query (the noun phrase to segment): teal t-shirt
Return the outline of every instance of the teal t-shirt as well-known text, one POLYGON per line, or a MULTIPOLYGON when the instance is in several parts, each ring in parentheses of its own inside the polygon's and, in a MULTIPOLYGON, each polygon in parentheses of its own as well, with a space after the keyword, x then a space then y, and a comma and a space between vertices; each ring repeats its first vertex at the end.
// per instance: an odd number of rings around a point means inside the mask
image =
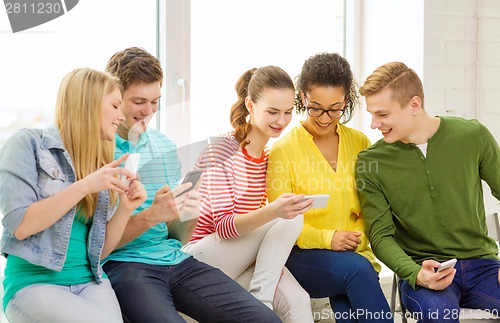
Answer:
POLYGON ((94 276, 92 272, 87 250, 87 244, 90 222, 86 224, 83 218, 81 220, 77 213, 72 227, 64 266, 60 272, 32 264, 24 259, 13 255, 8 256, 4 273, 5 277, 3 282, 4 290, 3 304, 2 305, 4 310, 14 294, 23 288, 35 284, 43 284, 72 285, 85 283, 94 280, 94 276))
MULTIPOLYGON (((137 143, 135 144, 116 135, 115 160, 126 153, 137 153, 141 155, 138 171, 141 180, 147 192, 147 199, 140 207, 135 210, 134 214, 150 207, 154 199, 157 190, 167 184, 172 188, 178 186, 181 175, 181 166, 175 143, 159 131, 152 129, 147 129, 147 131, 141 134, 137 143)), ((153 265, 175 265, 192 256, 181 251, 182 244, 178 240, 169 238, 168 226, 163 222, 154 226, 124 246, 112 252, 102 263, 111 260, 115 261, 147 263, 153 265)))

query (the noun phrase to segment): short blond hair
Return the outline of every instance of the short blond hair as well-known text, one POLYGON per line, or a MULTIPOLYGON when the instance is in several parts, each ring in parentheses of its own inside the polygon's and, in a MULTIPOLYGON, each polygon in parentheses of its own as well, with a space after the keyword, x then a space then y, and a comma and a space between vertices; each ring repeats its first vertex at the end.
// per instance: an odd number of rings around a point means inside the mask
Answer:
POLYGON ((359 90, 360 94, 363 96, 369 96, 378 93, 386 88, 392 89, 392 99, 396 101, 403 107, 415 96, 420 97, 422 104, 422 109, 424 105, 424 92, 422 83, 415 71, 411 69, 401 62, 391 62, 378 67, 373 73, 368 76, 363 85, 359 90))

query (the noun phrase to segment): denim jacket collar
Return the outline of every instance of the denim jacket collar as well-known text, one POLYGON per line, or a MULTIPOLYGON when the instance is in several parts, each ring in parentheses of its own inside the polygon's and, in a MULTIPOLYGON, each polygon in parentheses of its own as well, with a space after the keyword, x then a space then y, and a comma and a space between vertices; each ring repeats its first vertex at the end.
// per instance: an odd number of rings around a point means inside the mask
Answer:
POLYGON ((60 136, 59 130, 54 126, 42 130, 41 141, 40 146, 44 149, 51 149, 55 148, 65 150, 65 148, 63 145, 62 140, 60 136))

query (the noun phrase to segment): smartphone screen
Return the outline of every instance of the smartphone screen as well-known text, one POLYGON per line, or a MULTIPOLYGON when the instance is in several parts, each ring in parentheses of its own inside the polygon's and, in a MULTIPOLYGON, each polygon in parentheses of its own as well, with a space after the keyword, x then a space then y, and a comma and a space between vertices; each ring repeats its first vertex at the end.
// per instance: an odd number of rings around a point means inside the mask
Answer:
POLYGON ((313 199, 313 204, 311 209, 320 208, 326 208, 328 204, 328 199, 329 201, 330 195, 328 194, 314 194, 312 195, 305 195, 305 199, 313 199))
POLYGON ((187 173, 182 183, 180 184, 188 183, 186 182, 191 182, 192 184, 192 186, 176 195, 177 196, 179 196, 190 191, 195 188, 196 185, 200 179, 202 172, 201 170, 195 170, 187 173))

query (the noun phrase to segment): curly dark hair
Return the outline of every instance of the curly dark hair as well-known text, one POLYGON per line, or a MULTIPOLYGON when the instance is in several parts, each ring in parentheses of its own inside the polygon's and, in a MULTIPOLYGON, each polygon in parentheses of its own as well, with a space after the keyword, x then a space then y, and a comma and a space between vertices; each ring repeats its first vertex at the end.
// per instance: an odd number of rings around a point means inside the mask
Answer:
POLYGON ((319 53, 311 57, 304 62, 301 72, 296 78, 296 87, 295 108, 298 113, 302 113, 306 110, 301 97, 301 93, 307 93, 314 87, 336 87, 341 86, 346 94, 346 105, 342 123, 346 123, 351 120, 355 106, 359 103, 359 97, 356 90, 356 86, 350 66, 346 59, 336 53, 325 53, 319 53))

